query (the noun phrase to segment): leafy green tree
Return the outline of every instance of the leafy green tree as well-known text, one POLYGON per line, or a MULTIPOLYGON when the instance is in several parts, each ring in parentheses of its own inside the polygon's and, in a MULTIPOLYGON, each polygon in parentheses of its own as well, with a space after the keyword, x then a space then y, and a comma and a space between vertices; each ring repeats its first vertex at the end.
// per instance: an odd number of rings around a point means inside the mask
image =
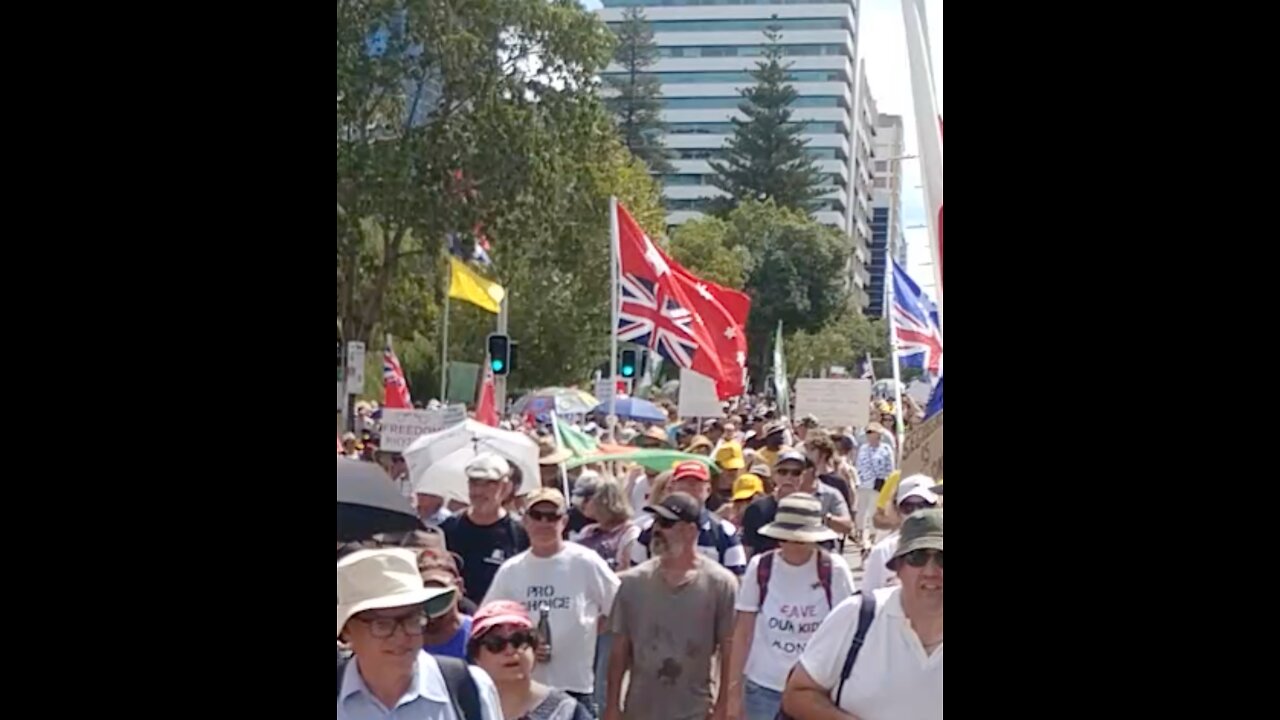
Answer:
POLYGON ((751 260, 750 252, 745 245, 728 245, 730 226, 723 220, 710 215, 686 223, 677 228, 669 244, 668 250, 674 259, 696 275, 733 289, 742 289, 751 260))
POLYGON ((816 163, 805 151, 806 141, 801 136, 804 131, 804 124, 792 122, 791 105, 799 94, 789 82, 790 63, 784 64, 778 25, 764 31, 769 41, 763 58, 751 73, 757 84, 740 90, 744 101, 738 107, 748 120, 733 119, 735 129, 720 159, 708 161, 716 173, 712 184, 729 194, 730 198, 713 204, 713 208, 722 213, 732 206, 745 200, 771 199, 780 206, 809 212, 814 208, 816 199, 826 191, 820 187, 823 179, 816 163))
POLYGON ((672 169, 662 138, 664 127, 661 117, 661 85, 658 78, 646 71, 658 58, 658 46, 654 43, 652 30, 640 7, 630 7, 624 11, 622 24, 616 32, 618 42, 615 48, 613 59, 622 69, 620 74, 605 76, 605 86, 614 91, 605 101, 614 117, 624 145, 635 155, 644 161, 653 173, 671 173, 672 169))
POLYGON ((565 216, 569 202, 580 202, 589 182, 565 182, 564 168, 580 169, 583 160, 612 140, 606 114, 594 90, 594 77, 607 61, 613 40, 606 27, 572 0, 471 0, 461 3, 426 0, 339 0, 337 14, 337 312, 344 336, 375 345, 379 329, 395 325, 397 337, 421 329, 422 309, 432 288, 432 272, 446 234, 480 227, 496 243, 537 243, 552 226, 580 219, 586 204, 565 216))

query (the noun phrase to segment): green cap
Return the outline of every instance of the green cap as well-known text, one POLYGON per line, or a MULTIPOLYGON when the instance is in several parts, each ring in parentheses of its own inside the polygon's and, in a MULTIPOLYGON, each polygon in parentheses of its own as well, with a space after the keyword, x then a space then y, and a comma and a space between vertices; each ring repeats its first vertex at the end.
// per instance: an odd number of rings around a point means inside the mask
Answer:
POLYGON ((900 530, 900 539, 896 550, 888 564, 893 566, 897 559, 915 550, 924 549, 943 550, 943 508, 931 508, 917 511, 905 519, 900 530))

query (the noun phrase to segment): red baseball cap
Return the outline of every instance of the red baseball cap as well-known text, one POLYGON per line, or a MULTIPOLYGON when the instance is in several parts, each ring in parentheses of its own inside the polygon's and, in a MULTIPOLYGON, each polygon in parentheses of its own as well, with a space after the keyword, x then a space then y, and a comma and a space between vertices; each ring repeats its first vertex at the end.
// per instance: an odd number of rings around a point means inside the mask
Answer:
POLYGON ((512 601, 491 601, 480 608, 473 618, 473 623, 470 637, 475 638, 479 637, 492 628, 502 625, 512 625, 525 629, 531 629, 533 624, 524 604, 512 601))
POLYGON ((696 461, 684 461, 675 466, 672 477, 673 482, 681 479, 690 478, 699 480, 705 482, 710 482, 710 478, 708 470, 704 463, 696 461))

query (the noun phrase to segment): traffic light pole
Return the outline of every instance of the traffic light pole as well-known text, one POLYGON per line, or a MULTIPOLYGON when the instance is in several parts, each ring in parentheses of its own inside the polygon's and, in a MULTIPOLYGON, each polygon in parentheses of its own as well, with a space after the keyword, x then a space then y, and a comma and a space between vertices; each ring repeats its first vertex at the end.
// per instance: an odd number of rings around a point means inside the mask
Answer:
MULTIPOLYGON (((504 374, 495 376, 495 403, 500 421, 506 419, 506 402, 507 376, 504 374)), ((497 323, 497 333, 505 335, 508 333, 508 320, 509 292, 503 296, 500 306, 497 323)))

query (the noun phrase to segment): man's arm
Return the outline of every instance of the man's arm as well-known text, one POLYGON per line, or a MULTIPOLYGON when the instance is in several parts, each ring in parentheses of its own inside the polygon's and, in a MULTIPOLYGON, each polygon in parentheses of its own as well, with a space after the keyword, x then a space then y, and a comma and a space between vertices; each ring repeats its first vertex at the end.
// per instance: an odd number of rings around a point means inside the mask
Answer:
POLYGON ((805 720, 858 720, 855 716, 837 709, 829 698, 829 690, 820 686, 807 672, 802 663, 797 663, 789 677, 782 698, 782 709, 791 716, 805 720))
POLYGON ((848 534, 854 529, 854 522, 849 516, 839 516, 832 514, 826 518, 826 525, 843 536, 848 534))
POLYGON ((721 639, 719 643, 719 652, 721 660, 720 669, 719 687, 721 690, 715 704, 713 714, 714 720, 726 720, 730 696, 735 692, 740 699, 743 690, 740 686, 734 691, 731 686, 733 678, 730 659, 734 658, 734 649, 735 645, 734 638, 735 632, 721 639), (725 690, 730 689, 732 693, 725 690))
POLYGON ((631 643, 628 635, 615 633, 613 639, 608 665, 606 700, 604 715, 605 720, 620 720, 622 716, 621 711, 621 695, 623 679, 631 664, 631 643))
POLYGON ((728 697, 728 717, 737 719, 742 717, 742 708, 744 687, 745 667, 754 637, 754 627, 757 613, 737 611, 732 644, 733 651, 727 663, 729 673, 727 681, 723 677, 721 685, 728 697))

